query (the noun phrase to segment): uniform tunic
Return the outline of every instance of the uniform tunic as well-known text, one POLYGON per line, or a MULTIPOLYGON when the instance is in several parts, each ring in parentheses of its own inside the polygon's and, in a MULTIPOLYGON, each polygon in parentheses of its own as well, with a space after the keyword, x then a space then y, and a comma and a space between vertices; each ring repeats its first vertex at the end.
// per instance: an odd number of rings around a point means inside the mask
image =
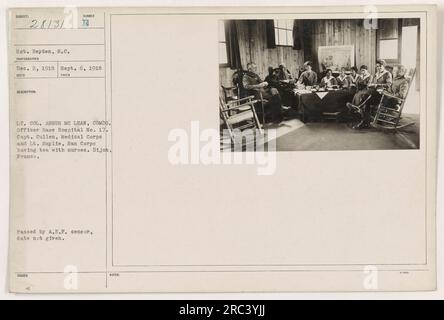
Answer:
POLYGON ((393 81, 393 82, 388 91, 394 95, 402 99, 406 98, 409 86, 409 81, 403 76, 399 76, 401 77, 396 77, 393 81))
POLYGON ((352 104, 358 106, 361 102, 361 100, 367 96, 368 96, 369 92, 367 86, 370 82, 371 78, 370 74, 364 75, 366 76, 359 75, 356 82, 357 91, 353 98, 352 104))
POLYGON ((312 86, 316 84, 317 82, 317 74, 313 71, 304 71, 300 76, 298 82, 303 84, 306 86, 312 86))
MULTIPOLYGON (((399 76, 401 77, 396 77, 391 85, 388 89, 387 91, 391 94, 401 99, 405 99, 407 96, 407 94, 409 86, 409 81, 403 76, 399 76)), ((395 108, 401 104, 401 100, 394 98, 384 96, 387 98, 384 98, 382 103, 386 107, 391 108, 395 108)))
POLYGON ((279 68, 276 73, 279 80, 292 80, 293 78, 289 70, 287 69, 281 69, 279 68))
POLYGON ((350 85, 349 81, 349 77, 345 75, 343 77, 340 75, 336 78, 337 84, 338 86, 344 88, 348 88, 350 85))
POLYGON ((392 75, 389 71, 385 70, 383 72, 379 73, 375 73, 372 78, 371 83, 377 85, 377 87, 382 87, 386 88, 390 86, 393 81, 393 79, 392 75))
POLYGON ((327 87, 337 85, 336 79, 333 76, 329 78, 328 79, 326 75, 325 77, 322 78, 320 85, 322 87, 327 87))
POLYGON ((252 72, 245 72, 242 77, 243 97, 251 95, 255 96, 256 100, 262 98, 268 101, 265 106, 271 111, 273 118, 280 117, 282 116, 282 104, 280 95, 277 89, 269 87, 261 88, 255 88, 255 86, 263 82, 261 78, 256 74, 252 72))
POLYGON ((349 85, 350 86, 355 86, 355 87, 357 86, 357 82, 360 77, 359 73, 358 75, 357 73, 354 78, 352 75, 348 75, 347 78, 349 85))

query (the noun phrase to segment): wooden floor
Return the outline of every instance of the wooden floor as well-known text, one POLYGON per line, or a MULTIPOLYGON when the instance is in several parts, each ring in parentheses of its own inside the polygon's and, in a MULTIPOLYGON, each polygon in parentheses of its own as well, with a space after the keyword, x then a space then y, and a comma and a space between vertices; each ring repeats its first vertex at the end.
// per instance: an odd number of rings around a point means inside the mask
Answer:
POLYGON ((412 126, 403 129, 395 133, 389 132, 384 132, 374 129, 363 129, 357 130, 349 128, 346 123, 324 122, 309 123, 299 126, 293 130, 286 129, 288 133, 281 135, 279 133, 276 142, 276 147, 277 151, 298 151, 309 150, 313 151, 324 150, 380 150, 403 149, 415 149, 419 148, 419 117, 412 115, 404 115, 404 120, 415 122, 412 126))

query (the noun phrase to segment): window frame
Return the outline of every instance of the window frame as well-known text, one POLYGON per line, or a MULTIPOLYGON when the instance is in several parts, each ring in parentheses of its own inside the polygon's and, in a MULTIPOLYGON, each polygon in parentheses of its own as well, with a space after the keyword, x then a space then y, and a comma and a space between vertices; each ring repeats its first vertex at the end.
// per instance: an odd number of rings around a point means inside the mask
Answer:
POLYGON ((290 19, 275 19, 273 20, 273 24, 275 35, 275 43, 276 47, 294 47, 293 38, 294 20, 290 19), (289 29, 288 27, 283 28, 279 26, 277 26, 277 21, 286 21, 286 24, 288 21, 292 21, 293 25, 293 27, 289 29), (286 35, 286 44, 283 44, 279 43, 279 30, 284 30, 286 35), (288 37, 289 33, 291 35, 290 40, 291 38, 291 44, 288 44, 288 37))
POLYGON ((387 62, 386 63, 391 65, 395 64, 400 63, 401 59, 401 53, 402 47, 401 49, 402 41, 402 19, 397 19, 397 36, 395 37, 385 37, 381 36, 380 28, 382 27, 381 21, 378 22, 378 28, 376 33, 377 37, 376 41, 377 49, 377 59, 380 59, 380 41, 389 40, 396 40, 398 41, 397 46, 397 58, 395 59, 383 59, 387 62))
MULTIPOLYGON (((218 58, 219 60, 219 67, 229 67, 228 57, 228 53, 227 42, 226 36, 224 36, 224 41, 221 41, 220 37, 218 40, 218 46, 219 48, 220 44, 224 44, 226 55, 226 62, 221 63, 220 58, 221 60, 220 53, 218 58)), ((225 21, 221 21, 218 23, 221 23, 223 27, 223 31, 225 35, 225 21)), ((220 26, 219 27, 220 29, 220 26)))

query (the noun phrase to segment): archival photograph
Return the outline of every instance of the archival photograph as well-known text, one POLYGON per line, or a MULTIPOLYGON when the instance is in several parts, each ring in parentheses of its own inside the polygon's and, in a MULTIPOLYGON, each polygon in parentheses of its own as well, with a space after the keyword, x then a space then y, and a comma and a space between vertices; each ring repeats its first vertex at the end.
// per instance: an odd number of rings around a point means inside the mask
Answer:
MULTIPOLYGON (((81 294, 93 297, 108 294, 191 296, 259 294, 272 297, 296 295, 365 297, 413 295, 417 292, 435 296, 440 270, 437 242, 437 201, 439 122, 438 101, 440 56, 437 7, 433 5, 338 5, 296 6, 199 6, 25 7, 7 9, 3 15, 8 32, 3 46, 8 75, 5 79, 5 130, 5 192, 3 216, 4 255, 3 290, 9 299, 81 294)), ((250 314, 264 319, 274 312, 263 304, 229 303, 229 307, 184 302, 172 308, 172 319, 191 319, 195 316, 232 319, 250 314)))
POLYGON ((358 19, 264 20, 219 20, 219 102, 221 150, 235 150, 236 146, 245 151, 251 146, 256 147, 259 135, 277 151, 362 150, 420 149, 420 18, 391 18, 370 20, 358 19))

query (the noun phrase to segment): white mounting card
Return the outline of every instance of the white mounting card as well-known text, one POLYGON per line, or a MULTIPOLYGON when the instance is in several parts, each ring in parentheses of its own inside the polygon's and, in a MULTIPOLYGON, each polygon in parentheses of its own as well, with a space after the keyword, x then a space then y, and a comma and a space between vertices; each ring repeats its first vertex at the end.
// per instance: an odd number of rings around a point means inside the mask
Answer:
POLYGON ((72 292, 231 292, 338 291, 420 291, 436 289, 435 210, 437 137, 436 60, 437 11, 434 5, 364 7, 291 7, 75 8, 10 8, 9 18, 10 140, 11 160, 10 291, 29 293, 72 292))

